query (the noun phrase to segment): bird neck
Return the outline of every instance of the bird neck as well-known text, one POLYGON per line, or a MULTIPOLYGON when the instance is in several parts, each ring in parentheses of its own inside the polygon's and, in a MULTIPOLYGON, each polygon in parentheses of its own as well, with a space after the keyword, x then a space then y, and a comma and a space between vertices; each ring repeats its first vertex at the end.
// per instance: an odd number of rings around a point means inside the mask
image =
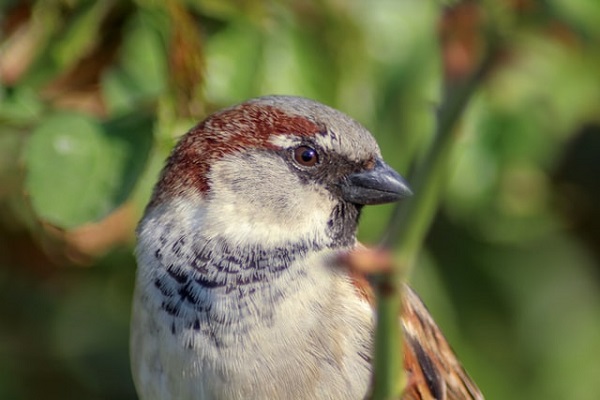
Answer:
POLYGON ((337 281, 348 281, 342 268, 336 268, 334 258, 338 251, 348 246, 346 239, 342 242, 331 239, 327 241, 304 237, 291 240, 265 243, 254 241, 251 236, 244 241, 207 229, 212 225, 203 212, 193 215, 179 211, 177 207, 149 210, 138 230, 138 262, 142 273, 137 275, 140 282, 166 318, 173 321, 172 330, 196 330, 210 327, 210 336, 218 340, 223 331, 244 333, 253 327, 270 325, 277 315, 283 315, 288 304, 296 304, 296 310, 290 309, 289 313, 298 313, 297 304, 307 304, 307 310, 321 309, 318 305, 332 290, 337 281))

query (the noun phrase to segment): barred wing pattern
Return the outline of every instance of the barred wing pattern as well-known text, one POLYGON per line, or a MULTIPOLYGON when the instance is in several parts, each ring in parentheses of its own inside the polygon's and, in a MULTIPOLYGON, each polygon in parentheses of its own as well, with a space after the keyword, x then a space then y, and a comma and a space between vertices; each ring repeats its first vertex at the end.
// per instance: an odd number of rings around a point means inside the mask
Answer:
POLYGON ((404 366, 408 381, 402 400, 420 400, 424 399, 449 400, 481 400, 485 398, 463 368, 450 346, 421 300, 411 288, 404 285, 403 306, 401 319, 404 335, 404 366))

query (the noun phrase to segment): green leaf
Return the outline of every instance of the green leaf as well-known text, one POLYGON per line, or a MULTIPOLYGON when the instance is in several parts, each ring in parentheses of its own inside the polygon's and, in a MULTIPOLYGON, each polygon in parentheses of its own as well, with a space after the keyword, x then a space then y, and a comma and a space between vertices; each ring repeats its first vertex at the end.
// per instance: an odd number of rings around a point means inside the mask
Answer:
POLYGON ((39 118, 43 109, 42 103, 33 89, 21 86, 12 88, 0 87, 0 122, 11 124, 28 123, 39 118))
POLYGON ((206 46, 207 75, 211 79, 207 79, 205 88, 207 100, 218 104, 230 104, 254 96, 259 90, 259 82, 262 77, 262 68, 264 48, 264 42, 261 32, 255 27, 243 21, 233 24, 212 37, 206 46))
POLYGON ((53 56, 61 69, 66 69, 82 58, 94 45, 99 39, 99 34, 100 28, 105 16, 110 10, 111 2, 92 2, 82 4, 73 17, 69 19, 62 35, 53 47, 53 56))
POLYGON ((132 19, 125 32, 125 37, 119 55, 119 60, 117 66, 110 69, 102 78, 102 90, 110 113, 117 111, 122 112, 135 109, 142 102, 154 100, 167 88, 168 70, 164 45, 156 24, 152 19, 152 15, 141 13, 132 19))
POLYGON ((57 113, 45 119, 44 123, 35 129, 26 145, 25 158, 27 172, 25 186, 33 208, 38 217, 59 227, 67 229, 102 219, 125 201, 130 194, 146 163, 152 140, 152 120, 145 116, 136 115, 118 119, 102 124, 91 117, 75 113, 57 113))

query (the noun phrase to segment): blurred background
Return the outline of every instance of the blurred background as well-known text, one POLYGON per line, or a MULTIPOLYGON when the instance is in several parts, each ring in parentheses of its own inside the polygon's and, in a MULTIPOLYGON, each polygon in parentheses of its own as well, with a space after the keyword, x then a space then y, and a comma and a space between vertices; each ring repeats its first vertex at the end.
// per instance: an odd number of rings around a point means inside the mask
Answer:
MULTIPOLYGON (((473 72, 485 57, 491 61, 486 74, 481 76, 455 131, 457 139, 441 204, 411 279, 466 367, 489 399, 600 399, 600 2, 593 0, 500 0, 496 1, 352 0, 253 1, 231 0, 78 0, 0 1, 0 399, 135 399, 128 363, 128 327, 134 272, 134 230, 163 162, 178 137, 213 110, 262 94, 293 94, 314 98, 348 113, 375 133, 387 161, 407 177, 431 141, 444 86, 451 90, 473 72)), ((393 208, 382 206, 366 209, 359 231, 362 242, 377 243, 393 208)))

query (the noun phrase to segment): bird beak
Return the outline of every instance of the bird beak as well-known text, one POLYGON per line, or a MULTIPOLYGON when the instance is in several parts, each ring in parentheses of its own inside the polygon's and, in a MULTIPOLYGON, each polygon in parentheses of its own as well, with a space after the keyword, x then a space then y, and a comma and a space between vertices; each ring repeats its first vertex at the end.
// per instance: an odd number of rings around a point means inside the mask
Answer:
POLYGON ((342 198, 349 202, 361 205, 373 205, 394 202, 406 197, 411 196, 412 192, 404 178, 380 159, 377 159, 374 169, 360 171, 347 176, 341 184, 342 198))

